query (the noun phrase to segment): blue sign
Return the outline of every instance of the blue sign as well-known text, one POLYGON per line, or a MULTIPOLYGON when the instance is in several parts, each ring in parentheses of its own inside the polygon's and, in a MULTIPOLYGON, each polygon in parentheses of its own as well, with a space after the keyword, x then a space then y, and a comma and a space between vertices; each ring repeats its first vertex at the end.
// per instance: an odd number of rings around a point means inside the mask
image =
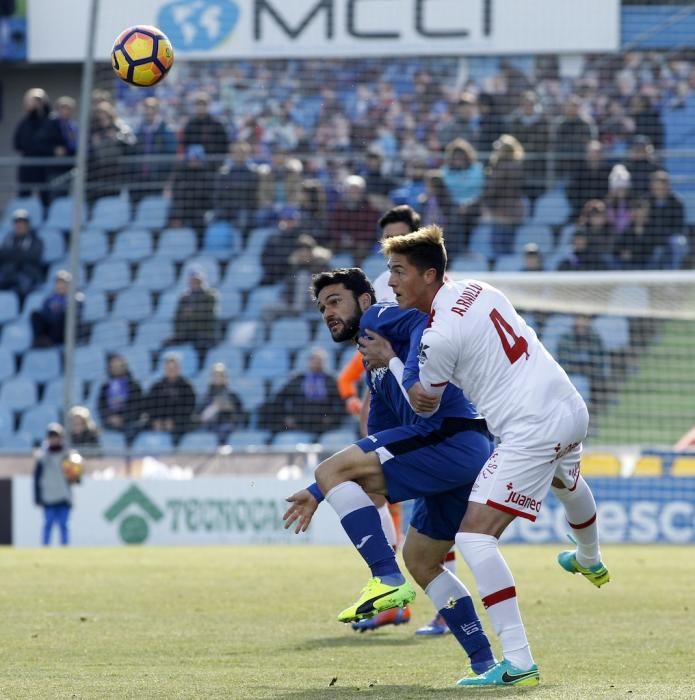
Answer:
POLYGON ((209 51, 225 41, 232 33, 239 19, 240 11, 237 3, 232 0, 176 0, 165 5, 160 9, 157 20, 158 27, 168 36, 177 51, 209 51))

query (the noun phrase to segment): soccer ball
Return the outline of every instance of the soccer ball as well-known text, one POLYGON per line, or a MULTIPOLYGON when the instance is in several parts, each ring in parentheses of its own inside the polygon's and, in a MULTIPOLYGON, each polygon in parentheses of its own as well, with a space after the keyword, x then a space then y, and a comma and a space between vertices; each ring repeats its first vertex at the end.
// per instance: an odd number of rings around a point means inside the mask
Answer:
POLYGON ((71 452, 64 460, 62 464, 63 472, 68 482, 72 484, 81 482, 83 462, 82 456, 76 452, 71 452))
POLYGON ((117 37, 111 53, 113 69, 120 79, 131 85, 139 87, 151 87, 161 81, 168 72, 173 64, 174 56, 172 44, 163 32, 155 27, 144 25, 130 27, 125 30, 117 37))

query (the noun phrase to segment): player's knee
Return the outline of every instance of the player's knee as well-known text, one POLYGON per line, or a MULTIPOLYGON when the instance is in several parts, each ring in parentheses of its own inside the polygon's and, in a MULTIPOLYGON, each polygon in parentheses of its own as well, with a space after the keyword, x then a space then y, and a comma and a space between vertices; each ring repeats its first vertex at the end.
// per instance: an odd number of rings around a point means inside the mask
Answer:
POLYGON ((359 458, 363 453, 356 447, 357 453, 353 452, 353 448, 348 448, 333 455, 320 463, 316 469, 315 474, 315 478, 318 486, 325 495, 329 490, 343 482, 359 479, 363 476, 359 458))
POLYGON ((442 567, 440 559, 423 556, 422 550, 415 551, 406 544, 403 550, 403 556, 406 567, 409 572, 418 585, 424 590, 442 571, 442 567))

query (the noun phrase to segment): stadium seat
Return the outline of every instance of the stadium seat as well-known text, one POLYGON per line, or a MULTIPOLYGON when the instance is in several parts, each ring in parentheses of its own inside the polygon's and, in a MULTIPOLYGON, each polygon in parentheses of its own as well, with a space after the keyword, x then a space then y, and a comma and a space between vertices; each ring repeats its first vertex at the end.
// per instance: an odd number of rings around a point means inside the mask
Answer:
POLYGON ((123 197, 119 196, 106 196, 98 199, 93 205, 89 221, 89 225, 109 231, 115 231, 123 228, 130 222, 131 214, 129 201, 123 197))
POLYGON ((586 453, 582 455, 581 464, 581 473, 585 476, 619 476, 621 469, 620 461, 615 454, 607 453, 586 453))
POLYGON ((518 228, 515 235, 514 246, 514 252, 521 254, 525 245, 529 243, 534 243, 538 245, 539 250, 542 255, 546 256, 552 253, 555 247, 554 237, 550 228, 546 225, 535 223, 523 225, 518 228))
POLYGON ((244 429, 235 431, 228 436, 226 443, 232 447, 241 449, 266 445, 271 437, 271 432, 263 430, 247 430, 244 429))
POLYGON ((661 476, 663 473, 663 461, 661 457, 654 455, 642 455, 637 459, 632 476, 661 476))
POLYGON ((61 372, 61 360, 60 351, 56 348, 48 349, 33 349, 26 352, 23 357, 21 366, 20 375, 41 383, 49 381, 59 376, 61 372))
POLYGON ((169 338, 173 335, 173 326, 170 320, 152 319, 139 323, 136 331, 134 345, 152 350, 159 349, 165 342, 169 338))
POLYGON ((12 454, 16 453, 20 454, 30 451, 34 445, 34 441, 29 434, 16 432, 8 436, 2 442, 0 446, 0 452, 8 454, 12 454))
POLYGON ((540 224, 548 226, 561 226, 566 222, 571 213, 571 206, 564 193, 560 191, 553 191, 542 194, 536 201, 532 220, 534 224, 540 224))
POLYGON ((671 468, 671 475, 679 477, 691 477, 695 476, 695 456, 678 456, 673 461, 671 468))
MULTIPOLYGON (((47 284, 47 290, 52 290, 52 283, 58 271, 70 269, 70 263, 68 259, 64 259, 52 262, 50 265, 46 276, 47 284)), ((87 278, 85 265, 79 261, 76 276, 78 288, 82 288, 85 286, 87 278)))
POLYGON ((311 433, 303 431, 289 431, 278 432, 273 438, 271 443, 272 447, 294 449, 300 444, 310 444, 315 442, 314 435, 311 433))
POLYGON ((100 261, 108 255, 108 239, 106 234, 102 229, 90 228, 82 231, 80 237, 79 248, 80 260, 85 263, 95 263, 100 261))
POLYGON ((287 350, 283 348, 264 346, 257 349, 252 353, 247 374, 252 377, 269 380, 278 377, 286 377, 289 372, 289 359, 287 350))
POLYGON ((182 262, 195 254, 197 249, 196 236, 194 230, 190 228, 168 228, 162 231, 157 249, 157 256, 178 262, 182 262))
POLYGON ((38 233, 44 245, 43 258, 43 262, 48 263, 63 259, 66 253, 65 239, 62 231, 54 228, 49 228, 43 227, 38 233))
POLYGON ((218 319, 227 321, 240 315, 242 307, 242 301, 240 292, 236 290, 230 289, 225 290, 219 289, 218 319))
POLYGON ((47 216, 44 225, 66 231, 71 230, 73 223, 73 202, 71 197, 57 197, 50 203, 47 216))
POLYGON ((557 242, 557 249, 570 249, 572 244, 573 239, 577 228, 576 224, 572 223, 566 225, 561 228, 559 238, 557 242))
POLYGON ((244 372, 244 356, 241 349, 226 344, 222 344, 210 349, 206 355, 204 365, 201 371, 208 377, 211 369, 214 364, 221 362, 225 365, 233 387, 236 378, 244 372))
POLYGON ((2 224, 2 232, 8 232, 12 227, 12 218, 13 212, 17 209, 24 209, 28 211, 31 226, 37 230, 43 223, 43 208, 42 204, 38 198, 34 196, 28 197, 16 197, 6 204, 2 224))
POLYGON ((591 397, 590 381, 588 377, 582 374, 573 373, 573 374, 568 375, 570 380, 582 398, 586 403, 590 403, 591 397))
POLYGON ((133 345, 129 347, 121 349, 119 353, 127 362, 130 371, 134 378, 141 380, 147 378, 152 372, 152 356, 149 348, 138 345, 133 345))
POLYGON ((257 228, 252 230, 249 234, 245 251, 245 255, 250 255, 254 254, 257 258, 263 249, 267 241, 273 234, 277 233, 277 229, 273 228, 257 228))
POLYGON ((95 322, 103 320, 108 316, 106 293, 94 291, 85 295, 82 311, 82 320, 86 322, 95 322))
POLYGON ((130 271, 128 263, 123 260, 117 260, 107 259, 96 264, 91 277, 91 281, 88 288, 87 293, 91 293, 95 291, 115 292, 125 288, 130 285, 130 271))
POLYGON ((346 268, 353 267, 355 264, 354 256, 349 253, 340 253, 332 256, 330 260, 330 264, 331 268, 346 268))
POLYGON ((243 375, 234 379, 233 390, 237 393, 240 398, 245 411, 255 411, 265 401, 266 397, 264 385, 258 378, 247 375, 243 375))
POLYGON ((74 366, 74 371, 75 377, 85 381, 96 381, 100 382, 106 379, 107 371, 106 352, 111 350, 112 346, 107 343, 103 346, 90 345, 77 347, 75 351, 74 366))
POLYGON ((164 371, 164 364, 165 356, 170 353, 176 353, 179 357, 182 374, 187 377, 191 377, 197 374, 199 370, 199 357, 197 352, 193 346, 189 344, 179 344, 166 347, 160 357, 158 365, 160 373, 164 371))
POLYGON ((271 347, 284 348, 291 350, 296 350, 307 346, 310 341, 310 329, 308 321, 304 319, 292 318, 282 318, 273 322, 270 327, 270 334, 268 342, 271 347))
POLYGON ((516 254, 509 254, 507 255, 501 255, 496 258, 494 262, 494 272, 519 272, 523 270, 524 262, 523 256, 516 254))
POLYGON ((40 440, 46 435, 46 428, 49 423, 58 421, 58 411, 56 407, 48 404, 40 404, 25 411, 20 418, 19 428, 19 432, 29 434, 33 439, 40 440))
POLYGON ((164 228, 168 219, 169 206, 170 200, 164 196, 158 195, 149 195, 144 197, 137 205, 133 222, 133 226, 153 230, 158 230, 164 228))
POLYGON ((622 316, 598 316, 593 321, 592 325, 594 330, 600 337, 606 351, 624 350, 630 347, 630 337, 629 322, 627 318, 622 316))
POLYGON ((3 324, 0 336, 0 346, 13 352, 21 353, 28 349, 32 343, 32 334, 30 326, 26 320, 22 320, 3 324))
POLYGON ((492 229, 491 224, 483 223, 478 225, 472 230, 469 246, 469 252, 478 254, 487 259, 493 258, 492 243, 492 229))
POLYGON ((226 342, 237 348, 249 349, 254 348, 259 344, 260 338, 259 325, 258 321, 252 320, 235 320, 230 323, 227 332, 226 342))
POLYGON ((125 452, 126 448, 125 436, 121 432, 109 430, 103 430, 100 434, 100 442, 103 452, 107 454, 117 454, 125 452))
POLYGON ((15 320, 19 315, 19 301, 17 296, 14 291, 6 290, 2 290, 0 293, 0 323, 4 323, 15 320))
POLYGON ((4 445, 8 437, 14 433, 14 417, 11 411, 5 407, 0 406, 0 445, 4 445))
POLYGON ((15 375, 15 361, 13 353, 7 348, 0 344, 0 382, 12 377, 15 375))
POLYGON ((560 337, 572 329, 574 321, 572 315, 552 314, 546 320, 543 329, 541 340, 543 344, 553 357, 556 357, 558 344, 560 337))
POLYGON ((488 271, 488 261, 482 255, 473 252, 458 256, 450 262, 449 267, 452 276, 457 277, 457 273, 484 272, 488 271))
POLYGON ((17 376, 4 382, 0 388, 0 405, 9 410, 18 411, 26 410, 37 404, 37 393, 36 382, 25 376, 17 376))
POLYGON ((360 267, 371 281, 375 280, 386 268, 386 262, 384 257, 380 254, 371 254, 363 261, 360 267))
POLYGON ((222 221, 214 221, 207 225, 203 238, 203 253, 224 261, 229 260, 240 252, 241 248, 241 234, 237 228, 228 222, 222 221))
POLYGON ((97 346, 111 350, 115 350, 128 345, 130 333, 128 322, 122 319, 109 319, 98 322, 94 325, 91 335, 91 345, 97 346))
POLYGON ((176 278, 174 264, 171 260, 156 256, 143 261, 139 264, 136 276, 134 282, 134 286, 153 291, 162 291, 171 287, 176 284, 176 278))
POLYGON ((112 313, 112 318, 130 321, 141 321, 151 316, 153 312, 152 299, 151 291, 137 287, 133 287, 119 292, 116 298, 112 313))
POLYGON ((153 246, 152 235, 148 229, 133 229, 129 228, 118 232, 115 237, 115 242, 110 258, 113 260, 123 260, 131 262, 139 262, 151 256, 153 251, 153 246))
MULTIPOLYGON (((246 318, 256 319, 260 317, 264 308, 273 305, 280 303, 282 291, 282 284, 276 284, 257 287, 250 291, 248 297, 242 316, 246 318)), ((227 289, 221 288, 220 293, 224 294, 228 293, 227 289)))
POLYGON ((21 318, 29 318, 32 312, 41 308, 45 299, 46 299, 47 293, 43 288, 30 292, 24 300, 22 305, 21 318))
POLYGON ((173 443, 171 435, 167 432, 149 431, 143 431, 137 435, 133 442, 132 449, 132 453, 138 455, 154 455, 173 452, 173 443))
MULTIPOLYGON (((308 360, 315 346, 313 344, 298 351, 292 365, 292 370, 296 372, 306 371, 308 360)), ((334 347, 319 346, 326 352, 326 362, 325 367, 326 371, 333 373, 337 369, 336 364, 337 354, 336 350, 341 346, 333 342, 334 347)))
POLYGON ((243 291, 252 290, 256 288, 260 283, 263 276, 263 269, 261 264, 257 257, 247 254, 243 254, 230 262, 223 281, 220 286, 222 289, 235 289, 243 291))
POLYGON ((181 292, 176 290, 170 290, 165 292, 160 296, 154 316, 154 319, 161 321, 172 321, 174 318, 180 295, 181 297, 181 292))
POLYGON ((327 431, 319 435, 317 442, 319 442, 325 451, 336 451, 348 446, 356 440, 357 437, 355 429, 343 429, 345 428, 327 431))
MULTIPOLYGON (((60 377, 46 383, 44 389, 42 399, 42 403, 56 407, 62 407, 64 400, 64 379, 60 377)), ((73 385, 73 403, 80 403, 84 400, 83 384, 83 380, 76 376, 73 385)))
POLYGON ((202 452, 207 453, 212 452, 216 452, 218 448, 218 438, 216 434, 208 431, 198 431, 185 434, 178 446, 178 450, 182 452, 202 452))
POLYGON ((180 282, 181 286, 187 286, 188 278, 191 269, 195 267, 200 268, 204 271, 207 283, 209 287, 216 287, 220 286, 220 281, 219 264, 217 260, 209 256, 203 255, 193 257, 186 261, 184 268, 184 273, 181 277, 180 282))

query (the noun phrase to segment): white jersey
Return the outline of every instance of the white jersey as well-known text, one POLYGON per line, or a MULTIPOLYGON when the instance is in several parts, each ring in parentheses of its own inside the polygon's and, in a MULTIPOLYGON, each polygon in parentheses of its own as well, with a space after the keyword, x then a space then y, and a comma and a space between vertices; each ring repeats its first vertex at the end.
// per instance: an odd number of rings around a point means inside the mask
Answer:
POLYGON ((396 298, 392 288, 388 286, 388 281, 390 273, 387 269, 377 277, 373 282, 373 286, 375 293, 377 303, 382 302, 395 302, 396 298))
POLYGON ((564 371, 539 341, 533 329, 526 324, 502 292, 483 282, 472 279, 445 283, 433 299, 431 324, 422 336, 419 373, 422 386, 427 391, 440 391, 444 384, 451 382, 459 387, 485 418, 492 433, 502 440, 529 434, 529 429, 542 429, 541 424, 551 416, 563 412, 564 404, 570 409, 584 403, 564 371))

